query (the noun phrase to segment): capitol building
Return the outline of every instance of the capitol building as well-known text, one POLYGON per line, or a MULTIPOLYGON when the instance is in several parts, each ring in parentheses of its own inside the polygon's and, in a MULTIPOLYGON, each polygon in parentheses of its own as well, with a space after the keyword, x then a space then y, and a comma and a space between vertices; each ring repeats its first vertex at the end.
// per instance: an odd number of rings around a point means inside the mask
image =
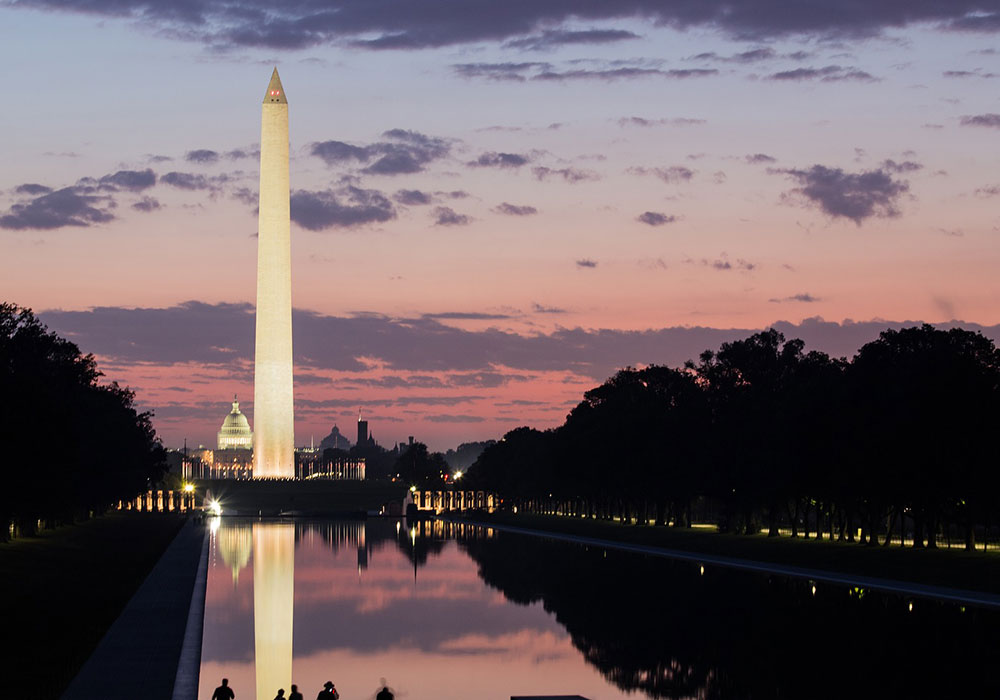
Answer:
MULTIPOLYGON (((238 398, 234 395, 230 411, 225 417, 217 433, 217 444, 215 449, 200 445, 188 452, 186 446, 181 465, 183 479, 201 478, 206 479, 253 479, 253 457, 254 437, 248 418, 241 412, 238 398)), ((330 479, 365 480, 365 458, 361 456, 349 456, 343 453, 351 448, 349 441, 340 434, 336 426, 318 449, 314 446, 295 448, 295 479, 330 479), (331 460, 323 458, 323 448, 328 442, 330 447, 338 448, 342 453, 331 460)), ((359 425, 363 424, 367 435, 367 422, 359 421, 359 425)))
POLYGON ((226 417, 217 435, 217 450, 238 449, 253 449, 253 434, 246 416, 240 412, 238 398, 234 395, 231 412, 226 417))

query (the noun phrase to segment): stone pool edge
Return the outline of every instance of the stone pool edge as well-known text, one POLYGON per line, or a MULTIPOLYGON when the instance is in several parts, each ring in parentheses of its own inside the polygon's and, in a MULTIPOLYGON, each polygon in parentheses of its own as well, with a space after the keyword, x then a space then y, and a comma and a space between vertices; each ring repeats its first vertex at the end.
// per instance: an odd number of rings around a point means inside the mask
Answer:
POLYGON ((202 547, 193 587, 183 641, 178 662, 171 700, 196 700, 199 687, 207 581, 209 546, 210 537, 208 528, 204 528, 202 547))
MULTIPOLYGON (((182 526, 163 554, 61 696, 61 700, 92 700, 99 697, 105 700, 128 700, 139 697, 149 700, 173 700, 190 623, 196 590, 200 590, 200 613, 197 617, 198 655, 196 675, 200 666, 201 618, 203 614, 205 581, 198 578, 201 561, 207 559, 208 529, 190 517, 182 526)), ((193 692, 184 699, 195 700, 197 689, 197 676, 193 692)))

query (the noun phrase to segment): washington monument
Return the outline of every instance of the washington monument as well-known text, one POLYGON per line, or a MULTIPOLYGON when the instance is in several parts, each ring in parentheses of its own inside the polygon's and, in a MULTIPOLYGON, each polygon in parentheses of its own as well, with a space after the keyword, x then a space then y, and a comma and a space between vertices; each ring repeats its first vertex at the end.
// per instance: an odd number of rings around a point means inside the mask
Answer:
POLYGON ((288 104, 276 67, 267 88, 262 107, 259 204, 254 393, 254 459, 253 474, 255 478, 294 478, 294 436, 289 202, 290 202, 288 104))

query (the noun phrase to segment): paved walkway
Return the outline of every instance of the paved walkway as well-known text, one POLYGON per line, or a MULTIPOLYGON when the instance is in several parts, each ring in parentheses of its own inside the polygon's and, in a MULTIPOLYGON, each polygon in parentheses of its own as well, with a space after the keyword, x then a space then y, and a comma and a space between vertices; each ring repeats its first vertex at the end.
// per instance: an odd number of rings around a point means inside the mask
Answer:
POLYGON ((204 574, 208 540, 206 528, 189 518, 63 695, 61 700, 173 700, 176 681, 178 691, 193 690, 179 698, 194 700, 197 690, 205 580, 204 574), (179 667, 183 649, 186 663, 179 667), (193 670, 190 661, 192 654, 196 654, 193 670))
POLYGON ((467 523, 509 532, 543 537, 599 547, 737 569, 766 573, 889 592, 909 596, 942 600, 988 608, 1000 608, 1000 595, 982 592, 951 588, 814 569, 678 550, 615 541, 514 526, 462 520, 467 523))

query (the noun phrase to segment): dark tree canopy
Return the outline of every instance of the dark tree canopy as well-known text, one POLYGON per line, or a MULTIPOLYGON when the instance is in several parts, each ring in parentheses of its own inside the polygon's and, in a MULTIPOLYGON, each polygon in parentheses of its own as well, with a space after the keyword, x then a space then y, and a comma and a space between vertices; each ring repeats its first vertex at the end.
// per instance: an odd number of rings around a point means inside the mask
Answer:
POLYGON ((976 528, 1000 523, 1000 445, 993 437, 1000 422, 1000 351, 983 335, 960 329, 944 331, 928 325, 883 333, 849 361, 805 350, 802 340, 787 340, 774 328, 727 344, 678 369, 653 365, 643 369, 626 368, 587 393, 559 428, 543 432, 521 427, 486 449, 469 471, 469 480, 502 496, 508 506, 646 523, 690 525, 693 509, 724 530, 743 533, 790 528, 793 535, 827 534, 870 544, 887 544, 902 532, 918 546, 934 546, 941 533, 957 531, 974 547, 976 528))
POLYGON ((101 384, 93 355, 83 355, 75 344, 47 331, 30 310, 0 302, 0 438, 8 454, 1 467, 4 486, 0 491, 0 522, 5 524, 1 537, 8 537, 7 523, 15 523, 24 534, 33 533, 39 520, 51 523, 69 522, 76 517, 102 512, 119 501, 133 497, 163 475, 166 456, 151 424, 151 414, 135 409, 133 392, 115 383, 101 384))

